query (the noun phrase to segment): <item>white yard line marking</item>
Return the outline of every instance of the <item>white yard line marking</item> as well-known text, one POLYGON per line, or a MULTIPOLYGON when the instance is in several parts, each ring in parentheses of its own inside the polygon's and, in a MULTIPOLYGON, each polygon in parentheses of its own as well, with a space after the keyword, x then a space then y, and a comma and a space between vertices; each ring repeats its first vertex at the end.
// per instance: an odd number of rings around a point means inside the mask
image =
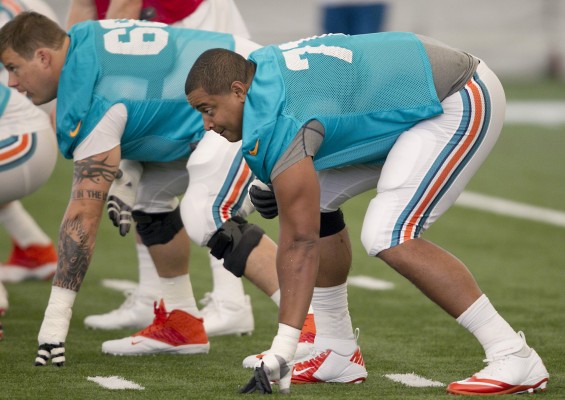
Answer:
POLYGON ((408 374, 386 374, 385 377, 393 381, 398 382, 410 387, 443 387, 446 385, 441 382, 430 380, 419 376, 413 373, 408 374))
POLYGON ((347 280, 348 285, 353 286, 359 287, 371 290, 389 290, 394 288, 394 283, 378 279, 367 276, 360 275, 358 276, 349 276, 347 280))
POLYGON ((506 116, 505 122, 509 123, 520 124, 532 124, 548 126, 553 126, 565 124, 565 102, 561 101, 512 101, 507 103, 506 116))
POLYGON ((111 289, 122 292, 131 291, 135 290, 138 286, 137 282, 129 280, 119 279, 103 279, 101 282, 102 286, 111 289))
POLYGON ((565 227, 565 212, 525 204, 472 192, 463 192, 455 204, 461 206, 490 212, 502 215, 508 216, 565 227))
POLYGON ((107 389, 116 390, 123 390, 127 389, 140 390, 144 390, 144 387, 134 382, 129 381, 123 378, 118 376, 114 376, 104 377, 97 376, 95 377, 88 377, 87 380, 97 383, 101 386, 107 389))

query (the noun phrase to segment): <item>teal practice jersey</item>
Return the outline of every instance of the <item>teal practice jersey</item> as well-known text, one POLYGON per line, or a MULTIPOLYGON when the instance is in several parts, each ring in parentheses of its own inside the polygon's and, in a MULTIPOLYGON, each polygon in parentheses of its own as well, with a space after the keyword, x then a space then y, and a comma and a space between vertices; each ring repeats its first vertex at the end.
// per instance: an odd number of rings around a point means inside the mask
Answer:
POLYGON ((204 133, 201 115, 188 104, 184 91, 186 76, 197 57, 207 49, 219 47, 234 50, 234 40, 233 35, 171 27, 164 24, 131 20, 102 20, 77 24, 69 31, 70 47, 59 83, 57 101, 57 136, 60 149, 65 158, 72 158, 75 149, 92 131, 110 107, 118 103, 124 104, 127 109, 128 117, 121 141, 122 158, 141 161, 154 161, 165 162, 188 157, 190 153, 190 143, 198 142, 204 133))
POLYGON ((299 130, 307 122, 316 118, 325 127, 325 137, 313 161, 318 170, 354 164, 382 164, 400 134, 420 121, 443 113, 435 88, 430 63, 422 43, 412 33, 392 32, 352 36, 337 34, 319 36, 277 46, 270 46, 254 51, 248 58, 258 65, 244 107, 242 151, 251 169, 263 182, 269 182, 273 167, 292 141, 299 130))

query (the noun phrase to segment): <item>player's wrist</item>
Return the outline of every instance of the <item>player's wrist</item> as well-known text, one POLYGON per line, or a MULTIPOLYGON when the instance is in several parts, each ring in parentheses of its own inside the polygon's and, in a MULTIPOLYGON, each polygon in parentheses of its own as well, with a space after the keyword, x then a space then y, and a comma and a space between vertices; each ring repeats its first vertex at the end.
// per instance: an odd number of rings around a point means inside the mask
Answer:
POLYGON ((276 354, 282 357, 287 361, 291 361, 294 357, 300 336, 301 330, 290 326, 285 324, 279 323, 279 326, 277 334, 273 340, 271 348, 272 353, 276 354))
POLYGON ((52 285, 52 289, 38 337, 39 344, 46 343, 60 343, 65 341, 69 328, 72 313, 72 309, 76 296, 77 292, 52 285))

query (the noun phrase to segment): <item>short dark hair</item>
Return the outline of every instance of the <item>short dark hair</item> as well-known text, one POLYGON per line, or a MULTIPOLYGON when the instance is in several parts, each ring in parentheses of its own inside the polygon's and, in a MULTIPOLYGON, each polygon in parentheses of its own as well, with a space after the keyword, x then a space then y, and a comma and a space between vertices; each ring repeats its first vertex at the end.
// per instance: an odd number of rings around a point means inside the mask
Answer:
POLYGON ((246 83, 250 82, 254 69, 254 64, 235 52, 220 48, 208 50, 201 54, 194 63, 188 74, 185 85, 185 94, 187 95, 198 88, 202 88, 209 94, 214 95, 225 94, 231 90, 231 83, 235 81, 240 81, 246 83))
POLYGON ((33 11, 24 11, 8 22, 0 29, 0 55, 10 48, 22 57, 26 59, 31 59, 34 55, 36 50, 43 47, 54 49, 60 49, 64 42, 67 33, 54 21, 43 15, 33 11))

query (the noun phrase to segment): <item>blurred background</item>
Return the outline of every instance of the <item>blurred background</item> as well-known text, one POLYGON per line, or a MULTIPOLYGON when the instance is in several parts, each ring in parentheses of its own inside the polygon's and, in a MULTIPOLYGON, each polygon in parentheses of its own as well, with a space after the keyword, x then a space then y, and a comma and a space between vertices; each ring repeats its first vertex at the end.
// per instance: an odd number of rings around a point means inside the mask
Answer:
MULTIPOLYGON (((235 0, 250 30, 253 40, 261 44, 281 43, 326 32, 324 28, 324 20, 330 7, 378 5, 381 15, 373 14, 374 30, 411 31, 433 37, 482 58, 504 79, 531 79, 548 78, 565 81, 565 0, 476 0, 472 1, 458 0, 392 0, 386 1, 360 0, 235 0)), ((64 22, 69 0, 47 0, 64 22)), ((371 16, 369 8, 364 8, 358 18, 371 16)), ((338 15, 346 15, 342 8, 338 15)))

